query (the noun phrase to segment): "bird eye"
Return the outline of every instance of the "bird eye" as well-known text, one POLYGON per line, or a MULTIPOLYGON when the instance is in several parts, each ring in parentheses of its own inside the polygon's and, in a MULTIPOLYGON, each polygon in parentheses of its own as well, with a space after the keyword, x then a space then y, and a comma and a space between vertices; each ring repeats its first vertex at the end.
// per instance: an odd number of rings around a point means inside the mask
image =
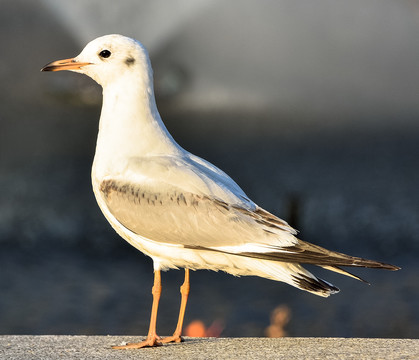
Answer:
POLYGON ((111 52, 108 50, 102 50, 99 54, 100 57, 105 58, 109 58, 111 56, 111 52))

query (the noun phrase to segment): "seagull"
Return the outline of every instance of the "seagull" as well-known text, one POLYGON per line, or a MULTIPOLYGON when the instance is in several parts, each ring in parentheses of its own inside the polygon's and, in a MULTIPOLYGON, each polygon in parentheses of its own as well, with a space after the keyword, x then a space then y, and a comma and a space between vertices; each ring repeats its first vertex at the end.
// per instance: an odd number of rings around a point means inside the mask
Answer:
POLYGON ((311 264, 364 281, 340 267, 344 266, 399 270, 397 266, 331 251, 296 238, 297 231, 286 222, 255 204, 227 174, 209 162, 183 149, 172 137, 163 123, 155 102, 152 67, 145 47, 139 41, 120 35, 114 34, 100 37, 88 43, 77 57, 50 62, 40 71, 54 71, 69 70, 89 76, 103 87, 103 101, 96 150, 92 168, 92 186, 98 205, 106 218, 119 235, 136 248, 152 258, 154 271, 153 300, 148 335, 144 341, 113 347, 119 349, 151 347, 173 342, 182 342, 183 321, 190 288, 189 271, 204 269, 223 271, 236 276, 252 275, 283 282, 314 294, 325 297, 338 292, 338 288, 310 273, 302 265, 311 264), (156 321, 161 290, 161 271, 185 268, 184 282, 180 288, 181 302, 177 326, 172 336, 161 338, 156 331, 156 321))

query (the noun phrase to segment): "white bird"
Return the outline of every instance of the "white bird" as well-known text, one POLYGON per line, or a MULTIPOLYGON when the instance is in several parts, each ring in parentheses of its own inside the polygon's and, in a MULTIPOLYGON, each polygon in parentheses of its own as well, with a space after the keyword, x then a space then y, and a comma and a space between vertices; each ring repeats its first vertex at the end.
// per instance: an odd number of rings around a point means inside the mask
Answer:
POLYGON ((396 266, 334 252, 303 241, 296 237, 297 231, 284 221, 255 204, 229 176, 212 164, 190 153, 177 144, 164 126, 156 106, 153 87, 152 69, 146 49, 136 40, 119 35, 106 35, 89 42, 79 55, 74 58, 52 62, 45 66, 42 71, 69 70, 88 75, 103 87, 103 102, 96 151, 92 169, 92 179, 94 194, 104 215, 118 234, 135 247, 153 259, 154 271, 153 302, 148 337, 143 341, 114 348, 138 348, 158 345, 168 342, 180 342, 184 315, 189 289, 189 269, 194 270, 200 269, 221 270, 234 275, 253 275, 284 282, 317 295, 326 297, 339 291, 335 286, 315 276, 299 264, 312 264, 362 280, 339 266, 364 267, 397 270, 396 266), (181 288, 181 305, 178 323, 173 336, 162 339, 156 334, 156 319, 161 290, 160 270, 185 268, 185 280, 181 288))

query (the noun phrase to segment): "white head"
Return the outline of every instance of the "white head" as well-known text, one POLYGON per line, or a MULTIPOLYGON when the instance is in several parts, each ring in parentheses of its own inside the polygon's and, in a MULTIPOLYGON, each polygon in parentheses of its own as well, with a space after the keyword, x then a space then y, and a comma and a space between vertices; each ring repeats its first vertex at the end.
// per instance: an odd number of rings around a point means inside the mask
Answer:
POLYGON ((122 78, 126 75, 137 78, 139 75, 150 87, 152 80, 152 71, 147 51, 142 44, 135 40, 121 35, 114 34, 100 37, 88 43, 79 55, 73 58, 55 61, 48 64, 41 69, 41 71, 55 71, 68 70, 82 73, 92 78, 103 87, 116 81, 122 78))

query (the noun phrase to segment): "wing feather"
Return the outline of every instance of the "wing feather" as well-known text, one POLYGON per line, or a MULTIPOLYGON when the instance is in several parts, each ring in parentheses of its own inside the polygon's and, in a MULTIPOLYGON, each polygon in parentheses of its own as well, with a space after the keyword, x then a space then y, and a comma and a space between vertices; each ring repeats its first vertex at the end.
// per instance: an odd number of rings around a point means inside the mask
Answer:
POLYGON ((132 232, 142 237, 156 242, 180 245, 186 248, 222 252, 228 254, 281 262, 312 264, 322 266, 330 270, 357 277, 347 273, 338 266, 370 267, 397 270, 395 266, 331 251, 300 240, 294 236, 297 232, 284 221, 253 203, 232 179, 211 164, 190 159, 174 158, 165 156, 132 160, 125 175, 105 178, 100 184, 100 194, 115 220, 132 232))
POLYGON ((109 179, 103 181, 100 186, 101 193, 110 212, 120 224, 136 234, 154 241, 181 245, 191 247, 198 246, 207 248, 240 246, 253 242, 265 247, 266 251, 273 246, 293 246, 293 230, 286 222, 279 219, 274 220, 262 209, 256 207, 255 211, 243 208, 237 205, 231 205, 221 200, 204 195, 182 192, 179 188, 164 186, 165 191, 156 192, 138 184, 109 179))
POLYGON ((186 153, 184 157, 174 156, 152 156, 130 159, 121 176, 115 175, 106 177, 100 182, 99 193, 111 215, 121 224, 132 232, 153 241, 178 245, 211 247, 238 246, 253 243, 265 248, 295 245, 296 240, 293 235, 297 232, 285 222, 255 205, 231 178, 215 166, 191 154, 186 153))

